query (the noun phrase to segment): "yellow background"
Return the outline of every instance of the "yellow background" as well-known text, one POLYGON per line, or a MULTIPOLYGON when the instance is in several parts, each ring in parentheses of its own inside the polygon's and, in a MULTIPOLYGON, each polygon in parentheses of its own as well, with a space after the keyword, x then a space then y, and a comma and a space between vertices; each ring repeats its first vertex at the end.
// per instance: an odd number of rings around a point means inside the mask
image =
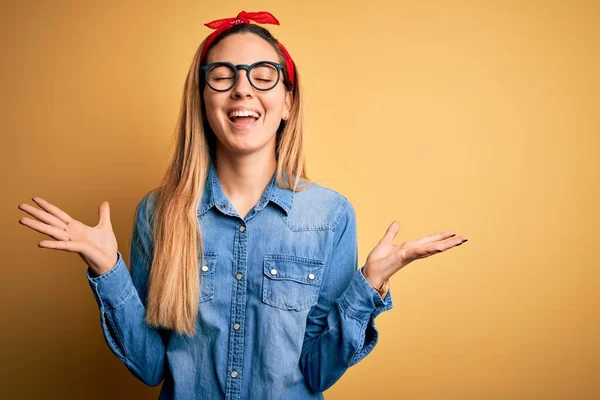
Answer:
POLYGON ((76 255, 36 247, 46 237, 18 224, 18 204, 40 195, 85 223, 96 225, 98 203, 108 199, 120 248, 127 256, 134 209, 143 194, 157 185, 165 169, 186 73, 197 45, 210 31, 203 23, 243 11, 271 11, 283 24, 270 30, 287 46, 303 77, 306 97, 308 170, 311 178, 348 196, 357 210, 361 263, 395 218, 402 224, 396 243, 450 229, 470 239, 464 245, 410 264, 391 278, 394 308, 376 318, 381 340, 370 355, 351 369, 325 394, 326 399, 600 399, 598 230, 599 178, 600 7, 597 1, 458 1, 416 2, 372 0, 367 2, 281 1, 248 2, 80 1, 2 3, 0 16, 2 145, 1 150, 2 197, 1 361, 2 397, 8 399, 154 399, 160 390, 140 383, 110 351, 102 336, 97 306, 85 277, 85 263, 76 255))

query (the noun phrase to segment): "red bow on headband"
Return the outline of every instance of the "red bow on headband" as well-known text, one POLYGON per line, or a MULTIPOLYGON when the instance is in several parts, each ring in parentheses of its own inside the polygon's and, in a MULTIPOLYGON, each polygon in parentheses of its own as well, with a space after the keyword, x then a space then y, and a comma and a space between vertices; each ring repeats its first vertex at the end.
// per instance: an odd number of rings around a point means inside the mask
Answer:
MULTIPOLYGON (((279 25, 279 21, 271 14, 267 12, 249 12, 242 11, 235 17, 216 20, 203 25, 216 30, 207 37, 204 45, 200 59, 203 60, 210 45, 218 35, 224 31, 229 29, 238 24, 245 23, 249 24, 251 20, 261 24, 270 24, 279 25)), ((278 44, 284 55, 285 64, 291 84, 295 85, 295 75, 294 64, 289 54, 284 46, 280 43, 278 44)))

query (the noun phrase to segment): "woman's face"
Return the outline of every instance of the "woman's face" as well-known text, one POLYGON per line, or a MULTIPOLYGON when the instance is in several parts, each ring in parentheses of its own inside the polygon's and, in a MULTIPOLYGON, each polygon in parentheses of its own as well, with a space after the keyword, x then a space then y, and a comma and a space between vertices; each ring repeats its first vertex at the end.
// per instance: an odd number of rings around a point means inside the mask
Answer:
MULTIPOLYGON (((205 85, 203 96, 207 118, 212 129, 218 139, 218 146, 222 146, 221 150, 241 154, 245 154, 262 151, 274 157, 275 151, 276 132, 280 124, 281 120, 289 117, 292 99, 291 93, 286 90, 283 83, 283 70, 277 85, 269 91, 259 91, 253 88, 250 84, 245 70, 238 70, 238 80, 234 87, 225 92, 218 92, 205 85), (256 111, 258 117, 232 117, 232 111, 241 109, 256 111)), ((251 33, 231 35, 225 38, 212 48, 207 55, 206 64, 221 61, 229 62, 235 65, 243 64, 250 65, 258 61, 272 61, 277 63, 281 62, 276 51, 268 42, 256 35, 251 33)))

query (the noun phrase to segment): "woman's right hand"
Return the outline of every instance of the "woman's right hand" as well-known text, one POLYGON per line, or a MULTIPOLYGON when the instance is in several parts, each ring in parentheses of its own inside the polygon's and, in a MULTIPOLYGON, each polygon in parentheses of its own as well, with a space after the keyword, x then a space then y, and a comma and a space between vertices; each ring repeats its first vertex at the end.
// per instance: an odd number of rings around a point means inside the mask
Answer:
POLYGON ((118 259, 118 247, 110 219, 110 210, 108 201, 102 202, 99 207, 99 223, 93 227, 88 226, 76 220, 57 207, 39 197, 31 198, 42 210, 25 203, 18 205, 19 209, 36 218, 35 220, 27 217, 20 218, 19 223, 48 236, 56 240, 44 240, 39 243, 39 247, 78 253, 96 276, 103 274, 114 267, 118 259))

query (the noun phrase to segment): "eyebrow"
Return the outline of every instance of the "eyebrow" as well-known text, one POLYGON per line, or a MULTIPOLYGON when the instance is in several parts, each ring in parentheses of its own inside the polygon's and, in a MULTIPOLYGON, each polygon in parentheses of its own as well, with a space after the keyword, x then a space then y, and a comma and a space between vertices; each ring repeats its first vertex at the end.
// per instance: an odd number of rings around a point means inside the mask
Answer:
POLYGON ((214 63, 225 62, 230 63, 234 65, 251 65, 255 63, 260 62, 266 61, 271 62, 278 64, 281 64, 281 61, 279 60, 263 59, 248 63, 250 64, 237 64, 231 61, 227 60, 217 60, 209 62, 207 62, 203 65, 213 64, 214 63))

